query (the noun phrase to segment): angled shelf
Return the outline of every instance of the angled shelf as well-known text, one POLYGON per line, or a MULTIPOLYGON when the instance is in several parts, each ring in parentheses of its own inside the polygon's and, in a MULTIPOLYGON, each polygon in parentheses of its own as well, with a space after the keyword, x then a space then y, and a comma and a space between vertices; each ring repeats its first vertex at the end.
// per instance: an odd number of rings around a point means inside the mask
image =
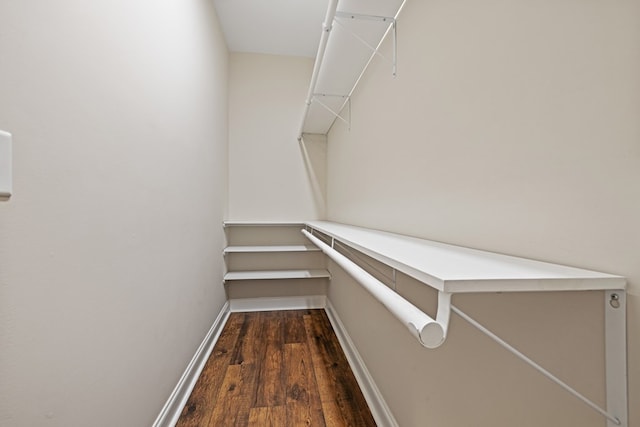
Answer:
MULTIPOLYGON (((396 18, 405 2, 404 0, 330 0, 322 31, 321 39, 316 58, 299 133, 299 140, 306 134, 317 134, 326 135, 336 119, 347 121, 341 113, 348 103, 351 95, 362 75, 375 55, 379 54, 378 50, 386 35, 391 32, 395 35, 396 18)), ((394 58, 387 58, 395 76, 395 47, 394 58)))

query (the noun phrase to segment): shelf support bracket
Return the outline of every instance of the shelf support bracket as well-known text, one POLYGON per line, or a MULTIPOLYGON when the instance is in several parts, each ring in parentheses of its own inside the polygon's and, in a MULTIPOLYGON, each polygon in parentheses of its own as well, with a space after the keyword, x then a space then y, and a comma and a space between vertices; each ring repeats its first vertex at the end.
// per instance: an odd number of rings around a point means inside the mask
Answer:
POLYGON ((604 292, 605 316, 605 352, 606 386, 606 398, 607 410, 611 413, 616 414, 619 424, 607 419, 607 427, 621 426, 628 427, 627 361, 626 328, 626 290, 610 290, 604 292))
POLYGON ((606 372, 606 391, 607 399, 606 410, 596 404, 514 347, 502 339, 455 306, 451 305, 451 310, 494 341, 569 393, 607 419, 607 427, 628 427, 627 416, 626 358, 625 307, 625 291, 605 291, 605 324, 606 372))
POLYGON ((395 78, 397 72, 397 23, 395 18, 391 17, 375 16, 344 12, 337 12, 334 18, 334 22, 337 24, 365 46, 373 53, 381 57, 392 64, 392 73, 395 78), (338 18, 357 20, 366 20, 387 23, 391 23, 393 36, 393 56, 391 60, 386 57, 379 51, 380 45, 376 47, 372 46, 363 38, 343 24, 338 18))

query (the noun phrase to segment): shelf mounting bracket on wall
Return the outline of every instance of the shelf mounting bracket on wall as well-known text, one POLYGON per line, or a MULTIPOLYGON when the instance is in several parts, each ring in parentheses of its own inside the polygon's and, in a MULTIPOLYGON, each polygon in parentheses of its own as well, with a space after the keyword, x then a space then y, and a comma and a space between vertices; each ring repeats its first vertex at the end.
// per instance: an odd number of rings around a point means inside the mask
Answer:
POLYGON ((605 340, 606 356, 605 365, 607 405, 605 409, 583 395, 566 383, 502 339, 455 306, 451 305, 451 310, 494 341, 582 402, 607 419, 607 427, 621 426, 627 427, 626 376, 626 354, 625 341, 621 338, 624 334, 624 322, 625 314, 624 299, 624 290, 605 292, 605 304, 610 306, 605 308, 605 340), (616 304, 612 305, 608 303, 615 300, 616 304), (622 304, 618 303, 622 298, 622 304))
POLYGON ((607 427, 621 426, 628 427, 628 405, 627 372, 626 317, 626 293, 624 289, 605 291, 605 364, 606 386, 606 407, 609 412, 615 414, 620 423, 608 419, 607 427))
POLYGON ((337 12, 333 21, 337 24, 365 46, 374 54, 379 56, 392 64, 392 73, 394 77, 397 75, 397 22, 395 18, 391 17, 376 16, 344 12, 337 12), (364 20, 380 22, 386 24, 391 23, 392 27, 393 41, 393 46, 392 59, 390 60, 380 52, 380 46, 373 46, 364 39, 341 22, 338 18, 354 20, 364 20))

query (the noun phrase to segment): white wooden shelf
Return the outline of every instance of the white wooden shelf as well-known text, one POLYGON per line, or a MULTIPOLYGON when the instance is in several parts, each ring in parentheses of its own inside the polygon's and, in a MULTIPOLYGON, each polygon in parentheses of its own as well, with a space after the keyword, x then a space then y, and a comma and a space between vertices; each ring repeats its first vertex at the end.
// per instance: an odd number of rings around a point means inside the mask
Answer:
POLYGON ((236 226, 241 227, 253 226, 260 227, 279 227, 298 226, 302 226, 306 221, 255 221, 247 220, 245 221, 224 221, 223 224, 224 227, 232 227, 236 226))
POLYGON ((224 254, 235 253, 270 253, 293 252, 318 252, 321 250, 315 246, 316 245, 279 245, 257 246, 229 246, 224 249, 224 254))
POLYGON ((576 291, 625 289, 626 281, 624 277, 478 250, 391 233, 324 221, 312 221, 305 224, 310 228, 321 232, 440 291, 451 293, 476 292, 576 291))
POLYGON ((276 270, 254 271, 236 271, 228 272, 224 277, 224 281, 256 280, 299 279, 330 278, 330 274, 327 270, 321 269, 313 269, 311 270, 276 270))
MULTIPOLYGON (((229 220, 224 222, 224 227, 245 228, 242 236, 236 236, 234 232, 229 235, 230 240, 229 245, 223 251, 223 255, 235 254, 233 264, 227 258, 226 263, 229 270, 224 277, 224 282, 230 285, 228 289, 234 288, 231 283, 241 281, 265 281, 299 279, 329 279, 330 275, 324 264, 322 257, 299 257, 303 254, 317 255, 321 250, 316 246, 306 241, 296 232, 304 227, 304 221, 229 220), (282 254, 274 258, 273 254, 282 254)), ((259 284, 254 285, 261 295, 270 286, 263 286, 259 284)))

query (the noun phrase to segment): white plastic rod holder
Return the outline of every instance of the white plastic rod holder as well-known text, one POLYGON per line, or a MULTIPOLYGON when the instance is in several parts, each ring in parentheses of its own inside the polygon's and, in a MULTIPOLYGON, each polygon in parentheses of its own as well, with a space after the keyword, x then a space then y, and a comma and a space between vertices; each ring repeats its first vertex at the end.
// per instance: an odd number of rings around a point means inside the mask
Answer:
POLYGON ((310 233, 306 230, 301 230, 304 235, 350 275, 389 310, 392 314, 406 326, 410 332, 423 346, 431 349, 439 347, 445 340, 450 316, 450 300, 451 294, 440 292, 438 302, 438 312, 435 320, 429 316, 357 265, 349 259, 310 233))

